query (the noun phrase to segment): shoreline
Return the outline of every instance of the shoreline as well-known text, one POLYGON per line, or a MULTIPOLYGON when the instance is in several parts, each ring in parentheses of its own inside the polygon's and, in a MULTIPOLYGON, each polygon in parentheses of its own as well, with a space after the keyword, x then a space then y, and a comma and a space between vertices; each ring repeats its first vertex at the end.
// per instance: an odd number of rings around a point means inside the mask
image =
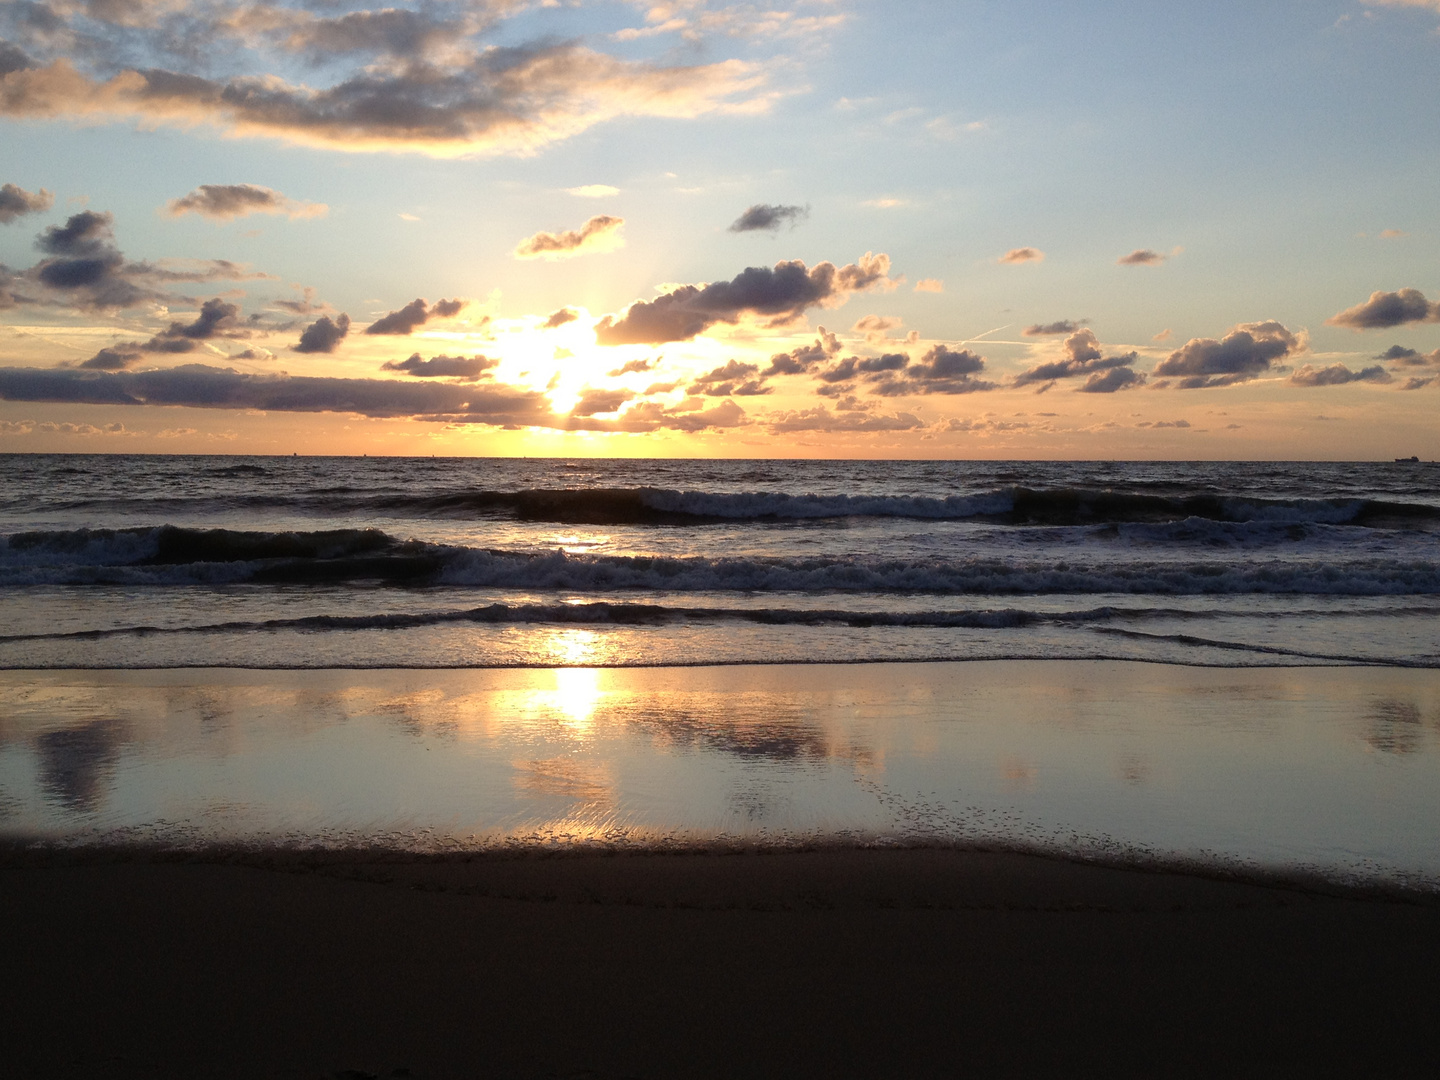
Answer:
MULTIPOLYGON (((1440 908, 1440 881, 1333 874, 1322 868, 1249 865, 1226 859, 1174 856, 1145 852, 1092 852, 1039 845, 876 838, 824 837, 765 840, 695 839, 646 843, 590 841, 543 843, 509 839, 490 844, 427 850, 378 842, 346 847, 326 847, 269 841, 180 845, 129 841, 64 844, 13 836, 0 838, 0 870, 93 869, 122 866, 210 866, 249 869, 445 890, 445 880, 453 880, 461 892, 478 892, 474 882, 488 879, 528 882, 560 881, 612 869, 644 882, 644 868, 720 866, 746 870, 771 864, 795 868, 812 863, 929 862, 951 866, 957 883, 970 873, 967 864, 1042 868, 1058 882, 1090 876, 1132 875, 1132 883, 1151 879, 1195 883, 1203 887, 1255 889, 1345 900, 1440 908)), ((735 904, 694 900, 685 906, 720 908, 735 904)), ((597 902, 593 893, 585 889, 586 902, 597 902)))
POLYGON ((243 861, 103 857, 31 862, 0 856, 7 917, 0 925, 0 1031, 12 1069, 33 1076, 204 1077, 651 1078, 1011 1075, 1209 1076, 1309 1069, 1419 1076, 1438 1062, 1424 1019, 1440 1002, 1440 901, 1338 895, 1267 884, 1094 866, 1016 853, 911 848, 734 854, 589 855, 382 860, 269 852, 243 861))

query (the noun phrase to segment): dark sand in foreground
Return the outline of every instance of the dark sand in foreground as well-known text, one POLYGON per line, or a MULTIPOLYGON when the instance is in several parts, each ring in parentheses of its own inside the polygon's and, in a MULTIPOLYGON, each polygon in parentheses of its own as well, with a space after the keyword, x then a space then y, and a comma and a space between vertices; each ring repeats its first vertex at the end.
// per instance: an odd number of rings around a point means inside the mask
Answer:
POLYGON ((1028 1076, 1435 1075, 1440 1068, 1440 902, 1432 895, 1346 891, 1312 883, 1227 880, 1198 874, 1103 867, 1031 855, 945 849, 432 857, 293 853, 172 856, 135 852, 41 853, 0 852, 0 1038, 7 1075, 72 1077, 729 1077, 1028 1076))

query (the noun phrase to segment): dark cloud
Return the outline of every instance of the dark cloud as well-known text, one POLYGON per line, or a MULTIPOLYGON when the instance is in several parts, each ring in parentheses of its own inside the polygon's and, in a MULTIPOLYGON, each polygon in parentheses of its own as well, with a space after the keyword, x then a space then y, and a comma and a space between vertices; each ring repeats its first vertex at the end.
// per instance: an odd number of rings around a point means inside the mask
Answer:
POLYGON ((1374 291, 1367 301, 1339 313, 1326 320, 1327 325, 1344 326, 1359 330, 1393 327, 1413 322, 1440 321, 1440 303, 1432 305, 1418 289, 1405 288, 1395 292, 1374 291))
POLYGON ((255 213, 274 214, 286 214, 292 218, 321 216, 328 212, 328 207, 318 203, 306 203, 293 200, 272 189, 250 184, 214 185, 205 184, 183 197, 170 200, 166 205, 166 211, 171 217, 191 213, 216 221, 229 221, 255 213))
POLYGON ((967 349, 956 350, 937 344, 927 351, 919 362, 909 363, 906 354, 891 354, 858 362, 854 369, 872 384, 869 390, 879 396, 901 396, 938 394, 957 395, 996 389, 997 384, 973 377, 984 371, 986 360, 967 349), (897 359, 906 360, 906 364, 896 364, 897 359))
POLYGON ((716 368, 694 380, 688 388, 690 393, 708 396, 756 396, 770 393, 770 388, 763 386, 757 377, 759 370, 756 364, 744 363, 732 359, 724 365, 716 368))
POLYGON ((240 310, 237 305, 225 301, 217 297, 205 302, 195 320, 189 323, 173 321, 168 328, 145 342, 129 342, 102 349, 93 357, 79 365, 83 369, 110 371, 121 370, 140 360, 145 354, 158 353, 182 354, 194 351, 198 342, 218 337, 236 338, 248 336, 248 332, 236 326, 240 310))
POLYGON ((841 346, 837 336, 829 332, 822 326, 818 331, 820 335, 814 343, 796 348, 787 353, 779 353, 772 355, 769 365, 760 376, 764 378, 780 375, 802 374, 823 363, 840 351, 841 346))
POLYGON ((203 340, 219 336, 234 337, 245 335, 235 330, 240 310, 238 306, 216 297, 203 303, 196 319, 190 323, 172 322, 168 330, 162 336, 203 340))
POLYGON ((13 72, 22 71, 35 67, 35 62, 22 50, 7 41, 0 41, 0 78, 13 72))
POLYGON ((1221 387, 1252 379, 1270 370, 1271 363, 1306 349, 1305 339, 1275 321, 1237 325, 1223 340, 1193 339, 1155 367, 1153 374, 1162 377, 1179 377, 1178 387, 1182 389, 1221 387))
POLYGON ((1046 388, 1058 380, 1088 375, 1087 381, 1081 389, 1085 392, 1098 393, 1112 392, 1144 383, 1145 376, 1130 370, 1127 374, 1116 374, 1130 368, 1138 358, 1135 352, 1108 357, 1104 356, 1097 338, 1091 330, 1082 328, 1075 331, 1063 343, 1067 356, 1061 360, 1041 364, 1016 376, 1014 386, 1041 384, 1046 388))
POLYGON ((1156 265, 1165 261, 1165 256, 1155 251, 1148 249, 1137 249, 1117 259, 1118 265, 1156 265))
POLYGON ((349 332, 350 322, 348 314, 342 313, 334 320, 327 316, 322 316, 303 331, 300 340, 291 348, 297 353, 332 353, 349 332))
POLYGON ((568 258, 592 252, 610 251, 622 245, 618 230, 624 225, 624 218, 607 215, 592 216, 579 230, 569 230, 557 233, 539 232, 520 242, 513 253, 517 258, 526 259, 542 258, 547 259, 568 258))
POLYGON ((809 215, 809 206, 755 204, 746 209, 729 227, 729 231, 737 233, 756 231, 778 232, 787 223, 793 228, 809 215))
POLYGON ((498 365, 499 361, 480 355, 468 357, 439 355, 424 361, 418 352, 402 361, 388 361, 382 365, 382 370, 405 372, 413 376, 425 378, 442 377, 473 380, 478 378, 486 371, 498 365))
POLYGON ((71 216, 63 226, 50 225, 37 237, 36 248, 49 255, 76 257, 93 257, 109 250, 113 239, 113 214, 106 212, 96 212, 86 210, 71 216))
POLYGON ((415 417, 426 420, 503 425, 554 425, 556 421, 542 393, 494 384, 477 387, 455 383, 419 382, 391 379, 332 378, 243 373, 227 368, 192 364, 171 368, 132 372, 102 373, 94 370, 15 368, 0 369, 0 398, 13 401, 172 406, 288 412, 340 412, 380 418, 415 417))
POLYGON ((1412 377, 1408 379, 1401 389, 1409 391, 1422 389, 1435 381, 1436 376, 1428 377, 1412 377))
POLYGON ((1440 366, 1440 348, 1428 354, 1421 354, 1415 349, 1401 346, 1397 344, 1392 346, 1384 352, 1374 358, 1401 366, 1419 367, 1426 366, 1440 366))
POLYGON ((619 377, 631 373, 645 373, 653 370, 653 362, 647 359, 631 360, 618 368, 607 373, 611 377, 619 377))
POLYGON ((357 11, 340 16, 301 22, 305 16, 296 13, 295 21, 277 26, 275 36, 282 47, 290 51, 307 54, 312 63, 322 63, 335 57, 351 54, 384 55, 409 59, 422 59, 470 32, 472 25, 464 20, 442 20, 427 12, 393 8, 377 11, 357 11))
POLYGON ((431 12, 392 10, 320 18, 301 9, 266 4, 234 9, 195 4, 176 14, 154 4, 155 17, 120 34, 92 34, 75 47, 76 22, 68 26, 72 47, 45 48, 54 61, 46 64, 13 47, 0 47, 0 68, 7 72, 0 114, 16 118, 130 118, 144 125, 213 126, 229 134, 354 151, 417 151, 436 155, 529 153, 611 119, 626 116, 691 117, 758 99, 764 75, 756 65, 734 60, 684 67, 623 60, 568 41, 496 46, 472 37, 482 20, 467 18, 465 33, 431 12), (293 81, 280 74, 298 51, 338 72, 330 85, 293 81), (240 56, 261 71, 212 79, 209 71, 240 56), (135 55, 169 58, 172 66, 131 67, 135 55))
POLYGON ((1044 324, 1035 324, 1025 328, 1022 332, 1024 336, 1047 336, 1074 333, 1083 326, 1083 321, 1078 322, 1069 320, 1063 320, 1044 324))
POLYGON ((635 302, 622 317, 606 316, 596 327, 596 338, 601 345, 650 344, 688 340, 719 323, 735 324, 745 315, 768 316, 769 325, 782 325, 800 316, 807 308, 818 305, 837 306, 855 292, 894 286, 888 276, 889 256, 867 254, 852 264, 839 268, 826 261, 808 269, 800 260, 777 263, 773 268, 750 267, 729 281, 682 286, 651 301, 635 302))
POLYGON ((578 313, 568 308, 561 308, 550 315, 543 325, 543 329, 554 329, 579 319, 578 313))
POLYGON ((610 390, 587 388, 582 394, 579 400, 569 415, 577 417, 591 416, 598 413, 609 413, 616 412, 625 404, 636 396, 633 392, 626 390, 610 390))
POLYGON ((438 301, 433 308, 427 307, 427 301, 422 298, 418 298, 399 310, 390 312, 366 328, 365 333, 371 335, 391 335, 398 336, 409 335, 417 327, 423 325, 432 318, 452 318, 463 309, 467 302, 459 299, 438 301))
POLYGON ((29 192, 12 183, 5 183, 0 189, 0 224, 8 224, 25 215, 44 211, 50 209, 54 201, 53 193, 43 188, 36 193, 29 192))
POLYGON ((846 411, 832 412, 822 405, 811 409, 772 414, 767 421, 770 432, 777 434, 795 432, 890 432, 916 430, 925 426, 924 422, 912 414, 903 411, 891 416, 869 414, 863 411, 846 411))
MULTIPOLYGON (((162 260, 158 262, 128 262, 114 243, 113 215, 107 212, 84 211, 69 217, 63 226, 49 226, 36 238, 36 246, 46 257, 23 274, 25 278, 53 291, 51 298, 43 302, 83 310, 115 310, 135 307, 145 303, 190 303, 194 300, 167 291, 174 284, 246 279, 266 276, 248 273, 243 266, 224 260, 162 260)), ((42 302, 39 298, 31 298, 30 302, 42 302)))
POLYGON ((1091 374, 1083 385, 1077 388, 1078 392, 1093 393, 1111 393, 1139 386, 1145 382, 1147 376, 1128 367, 1115 367, 1108 370, 1091 374))
POLYGON ((1292 385, 1304 387, 1319 387, 1339 385, 1355 382, 1364 382, 1387 383, 1393 381, 1392 377, 1381 365, 1374 365, 1357 371, 1350 369, 1340 362, 1323 368, 1316 368, 1308 364, 1304 365, 1294 372, 1289 380, 1292 385))

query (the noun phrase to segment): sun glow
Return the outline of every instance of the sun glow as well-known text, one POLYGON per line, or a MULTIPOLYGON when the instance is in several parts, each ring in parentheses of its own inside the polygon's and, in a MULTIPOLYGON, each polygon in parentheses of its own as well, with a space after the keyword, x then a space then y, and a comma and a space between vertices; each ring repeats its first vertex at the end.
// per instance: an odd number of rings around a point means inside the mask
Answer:
POLYGON ((567 726, 588 731, 593 723, 594 712, 604 694, 600 684, 602 671, 592 668, 560 668, 555 670, 556 687, 554 693, 554 704, 567 718, 567 726))

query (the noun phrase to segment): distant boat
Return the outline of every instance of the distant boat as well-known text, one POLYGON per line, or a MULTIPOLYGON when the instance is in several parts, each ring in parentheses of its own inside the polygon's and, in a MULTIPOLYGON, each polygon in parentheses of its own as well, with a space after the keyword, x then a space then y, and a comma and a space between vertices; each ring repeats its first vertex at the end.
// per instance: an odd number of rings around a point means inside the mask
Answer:
POLYGON ((1419 463, 1420 460, 1418 456, 1409 456, 1411 457, 1399 458, 1394 459, 1396 463, 1419 463))

